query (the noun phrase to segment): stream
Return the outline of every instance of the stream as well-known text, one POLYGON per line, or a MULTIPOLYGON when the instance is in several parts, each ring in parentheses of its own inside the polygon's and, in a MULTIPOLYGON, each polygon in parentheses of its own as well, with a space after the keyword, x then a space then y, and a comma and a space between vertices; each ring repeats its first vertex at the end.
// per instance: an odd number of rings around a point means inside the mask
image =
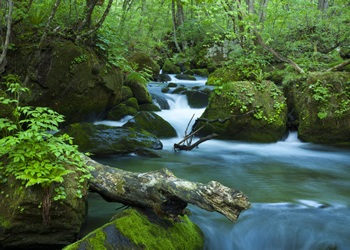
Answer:
MULTIPOLYGON (((171 109, 156 113, 173 125, 179 137, 161 140, 163 144, 162 158, 149 158, 127 155, 94 159, 100 163, 132 172, 145 172, 168 168, 178 177, 195 182, 207 183, 213 179, 226 186, 243 191, 252 203, 252 208, 243 212, 235 224, 219 213, 210 213, 192 205, 188 206, 192 213, 191 220, 201 227, 206 237, 206 249, 345 249, 350 249, 350 146, 328 146, 299 142, 296 132, 290 133, 285 140, 274 143, 250 143, 238 141, 211 140, 188 152, 173 152, 173 144, 181 141, 188 123, 192 116, 199 117, 205 109, 192 109, 188 106, 186 95, 164 94, 159 90, 165 85, 150 82, 149 91, 162 96, 168 100, 171 109)), ((89 193, 89 213, 81 232, 83 236, 108 222, 122 204, 105 202, 98 194, 89 193)), ((180 81, 171 76, 174 83, 204 87, 205 79, 200 77, 198 81, 180 81)), ((108 125, 121 126, 128 118, 118 122, 104 121, 100 122, 108 125)))

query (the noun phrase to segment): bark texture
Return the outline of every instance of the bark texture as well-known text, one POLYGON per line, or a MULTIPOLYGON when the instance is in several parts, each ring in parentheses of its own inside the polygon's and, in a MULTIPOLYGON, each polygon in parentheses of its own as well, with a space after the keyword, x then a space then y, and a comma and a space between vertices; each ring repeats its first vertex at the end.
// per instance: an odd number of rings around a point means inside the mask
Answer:
POLYGON ((127 205, 152 208, 159 217, 166 216, 176 221, 178 215, 183 215, 185 206, 190 203, 210 212, 216 211, 224 215, 232 222, 236 221, 241 211, 250 208, 250 203, 247 196, 240 191, 226 187, 215 181, 212 181, 206 184, 197 183, 182 179, 177 178, 172 172, 165 168, 157 171, 145 173, 134 173, 114 168, 100 164, 87 157, 85 159, 86 165, 95 167, 95 169, 90 171, 93 177, 89 181, 90 190, 99 193, 106 201, 113 202, 118 202, 127 205))

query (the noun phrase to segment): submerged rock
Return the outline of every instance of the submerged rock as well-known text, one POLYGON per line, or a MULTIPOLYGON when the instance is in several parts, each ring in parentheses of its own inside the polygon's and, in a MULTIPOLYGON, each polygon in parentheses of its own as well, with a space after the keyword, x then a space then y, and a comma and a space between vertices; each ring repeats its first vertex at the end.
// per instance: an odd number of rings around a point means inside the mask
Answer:
POLYGON ((182 80, 187 80, 196 81, 196 78, 194 76, 183 74, 177 74, 176 73, 175 78, 182 80))
POLYGON ((63 183, 52 182, 51 194, 50 223, 46 226, 43 221, 42 206, 44 191, 40 185, 35 185, 25 188, 21 180, 17 180, 13 177, 8 177, 6 182, 0 182, 0 249, 61 249, 62 247, 75 241, 85 217, 87 214, 87 182, 79 183, 75 178, 79 178, 81 171, 75 171, 75 166, 66 165, 65 168, 75 172, 63 176, 63 183), (55 200, 56 193, 54 189, 62 186, 67 199, 61 200, 55 200), (78 188, 80 184, 84 188, 78 188), (77 198, 78 194, 81 198, 77 198))
POLYGON ((350 142, 350 73, 342 72, 312 72, 307 77, 296 78, 291 80, 285 85, 284 90, 288 99, 288 107, 290 111, 299 120, 298 137, 304 141, 318 143, 335 143, 350 142))
POLYGON ((264 81, 261 83, 257 83, 245 81, 230 82, 216 88, 207 108, 202 115, 201 118, 212 120, 218 118, 223 119, 233 116, 230 120, 223 124, 216 122, 211 124, 214 126, 207 126, 199 132, 202 137, 213 133, 219 134, 219 139, 230 139, 257 142, 276 142, 283 135, 286 130, 287 112, 287 106, 283 94, 273 82, 269 81, 264 81), (243 115, 251 110, 257 110, 254 114, 243 115))
POLYGON ((163 118, 156 114, 152 112, 145 111, 141 111, 133 118, 123 125, 123 127, 134 128, 140 128, 145 130, 155 135, 160 138, 167 138, 176 137, 177 133, 175 129, 166 121, 163 118))
POLYGON ((78 146, 78 150, 82 152, 88 152, 94 154, 95 156, 125 154, 135 152, 140 148, 161 149, 163 146, 159 139, 153 134, 141 129, 136 129, 128 127, 116 127, 104 125, 95 125, 88 123, 82 123, 78 124, 73 124, 66 127, 58 133, 66 133, 70 136, 74 137, 73 143, 78 146))
POLYGON ((201 250, 204 246, 204 235, 200 228, 188 219, 187 215, 180 218, 179 222, 174 222, 168 219, 158 217, 152 209, 145 209, 133 207, 121 212, 115 216, 115 220, 94 231, 79 241, 64 248, 64 250, 83 249, 160 249, 175 250, 181 249, 192 250, 201 250))

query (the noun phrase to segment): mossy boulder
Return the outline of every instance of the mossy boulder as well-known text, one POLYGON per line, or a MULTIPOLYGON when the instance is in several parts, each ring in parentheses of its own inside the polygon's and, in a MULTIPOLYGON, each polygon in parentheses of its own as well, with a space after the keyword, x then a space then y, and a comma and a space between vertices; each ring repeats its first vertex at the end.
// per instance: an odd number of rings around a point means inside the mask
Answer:
POLYGON ((139 104, 152 103, 152 98, 146 87, 147 82, 136 72, 133 72, 129 74, 125 80, 125 85, 129 87, 132 91, 134 96, 137 100, 139 104))
POLYGON ((200 228, 188 219, 187 214, 180 218, 179 222, 174 222, 168 219, 158 217, 152 210, 133 207, 120 212, 117 216, 115 220, 94 231, 79 241, 64 248, 64 250, 87 249, 132 249, 177 250, 181 249, 192 250, 200 250, 204 248, 204 235, 200 228))
POLYGON ((188 101, 189 106, 192 108, 204 108, 208 105, 209 101, 209 96, 210 96, 209 92, 204 91, 188 90, 186 93, 188 101))
MULTIPOLYGON (((166 110, 170 109, 169 103, 168 102, 166 98, 163 97, 165 96, 161 96, 157 94, 152 93, 152 98, 154 102, 154 103, 159 105, 161 109, 165 109, 166 110)), ((163 93, 163 88, 162 91, 163 93)))
POLYGON ((251 80, 253 79, 252 75, 248 76, 246 74, 235 68, 229 68, 224 67, 216 69, 215 72, 210 74, 206 83, 206 85, 221 85, 228 82, 238 81, 251 80))
POLYGON ((142 111, 155 111, 153 112, 161 111, 161 110, 157 105, 151 104, 143 104, 139 106, 139 110, 142 111))
POLYGON ((122 118, 128 115, 129 113, 127 106, 124 104, 119 104, 111 109, 107 115, 107 119, 113 121, 118 121, 122 118))
POLYGON ((272 81, 264 81, 261 83, 257 83, 246 81, 240 81, 236 82, 229 82, 215 89, 215 93, 213 93, 208 106, 200 118, 212 120, 217 118, 224 119, 232 116, 232 118, 223 124, 218 122, 211 124, 214 126, 207 126, 199 132, 202 137, 213 133, 219 134, 219 139, 229 139, 256 142, 276 142, 283 135, 286 130, 287 112, 287 106, 282 92, 272 81), (244 115, 245 113, 256 110, 254 114, 250 114, 244 115))
POLYGON ((175 129, 166 121, 163 118, 156 114, 152 112, 145 111, 141 111, 126 123, 122 126, 124 127, 131 128, 140 128, 145 130, 155 135, 160 138, 167 138, 176 137, 177 133, 175 129))
POLYGON ((138 65, 137 71, 145 71, 145 68, 149 69, 152 71, 152 75, 155 77, 157 77, 159 75, 160 69, 159 65, 152 60, 149 55, 146 54, 142 52, 136 52, 133 57, 128 61, 130 62, 139 64, 138 65))
POLYGON ((171 87, 177 87, 177 84, 175 83, 170 83, 166 86, 170 88, 171 87))
POLYGON ((164 73, 160 74, 158 79, 159 79, 160 82, 166 82, 171 81, 171 77, 168 75, 164 73))
POLYGON ((177 74, 176 73, 175 78, 182 80, 187 80, 196 81, 196 78, 194 76, 183 74, 177 74))
POLYGON ((164 64, 162 69, 163 73, 172 74, 180 74, 181 72, 180 67, 177 66, 169 60, 166 60, 164 64))
POLYGON ((293 113, 299 120, 299 125, 298 134, 299 138, 307 142, 322 143, 339 143, 350 142, 350 73, 342 72, 312 72, 306 77, 297 79, 289 82, 288 86, 285 86, 285 92, 287 92, 290 100, 288 104, 290 109, 294 109, 293 113))
POLYGON ((188 89, 184 86, 180 86, 178 87, 172 91, 172 94, 186 94, 187 90, 188 89))
POLYGON ((187 70, 182 73, 188 75, 192 75, 195 73, 190 69, 187 70))
POLYGON ((78 151, 92 153, 97 156, 102 155, 110 155, 125 154, 135 152, 137 153, 138 149, 143 148, 157 149, 162 149, 162 144, 156 136, 144 130, 125 127, 115 127, 104 125, 95 125, 88 123, 79 123, 75 124, 71 124, 63 129, 58 133, 66 133, 74 138, 73 143, 78 146, 78 151))
POLYGON ((122 100, 120 101, 124 101, 132 97, 133 97, 133 93, 131 89, 129 87, 125 86, 123 86, 122 89, 122 100))
MULTIPOLYGON (((103 64, 96 55, 68 41, 64 43, 60 42, 47 44, 40 52, 40 60, 36 65, 31 78, 27 85, 31 91, 31 95, 22 95, 23 105, 49 107, 54 110, 65 116, 66 124, 90 120, 92 116, 103 113, 107 108, 111 107, 120 102, 123 83, 123 76, 122 72, 114 69, 100 70, 98 74, 93 73, 93 69, 99 64, 103 69, 103 64)), ((30 46, 24 44, 15 51, 9 53, 10 58, 7 73, 20 75, 24 80, 29 64, 28 58, 33 51, 30 46)))
POLYGON ((61 249, 62 247, 75 241, 80 230, 82 224, 87 214, 87 182, 80 183, 84 188, 78 188, 78 182, 75 178, 80 178, 80 171, 76 171, 74 166, 66 165, 66 169, 73 170, 74 172, 63 176, 63 183, 54 182, 50 190, 51 195, 50 222, 47 226, 43 223, 42 206, 44 191, 40 185, 35 185, 25 188, 21 180, 16 180, 13 176, 7 178, 7 182, 0 182, 0 249, 23 249, 45 249, 50 248, 61 249), (57 193, 53 190, 58 187, 63 187, 66 194, 66 200, 53 200, 57 193), (76 198, 77 190, 81 190, 82 198, 76 198))
POLYGON ((126 106, 131 107, 138 111, 139 109, 139 107, 137 99, 133 97, 130 98, 122 102, 121 103, 121 104, 125 104, 126 106))
POLYGON ((161 90, 162 93, 168 93, 170 90, 170 88, 168 87, 163 87, 161 90))
POLYGON ((193 69, 192 72, 197 75, 200 76, 204 77, 208 77, 209 73, 207 69, 193 69))

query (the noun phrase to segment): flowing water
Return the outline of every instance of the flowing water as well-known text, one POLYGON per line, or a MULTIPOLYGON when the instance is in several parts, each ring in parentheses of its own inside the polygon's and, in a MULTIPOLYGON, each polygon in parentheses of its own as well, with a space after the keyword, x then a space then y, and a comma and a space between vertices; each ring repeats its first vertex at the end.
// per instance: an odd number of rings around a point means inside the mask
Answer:
MULTIPOLYGON (((221 214, 208 212, 189 205, 192 215, 190 219, 200 226, 206 237, 206 249, 350 249, 350 148, 346 146, 327 146, 300 142, 297 138, 297 133, 290 133, 286 140, 275 143, 250 143, 238 141, 211 140, 188 152, 174 152, 173 144, 182 140, 188 123, 192 116, 198 117, 205 109, 190 109, 185 96, 167 94, 163 96, 169 101, 170 108, 157 113, 171 123, 178 132, 177 138, 163 140, 162 158, 147 158, 130 155, 95 159, 103 164, 134 172, 146 172, 166 168, 170 169, 177 177, 196 182, 207 183, 212 180, 218 181, 226 186, 243 191, 252 203, 252 208, 243 212, 235 224, 232 223, 221 214)), ((108 222, 115 213, 120 204, 106 202, 96 194, 89 194, 89 214, 81 233, 84 234, 108 222)), ((149 91, 162 95, 157 84, 150 84, 149 91)), ((205 80, 198 82, 176 81, 180 84, 204 85, 205 80)), ((119 126, 123 123, 108 122, 109 125, 119 126)))

